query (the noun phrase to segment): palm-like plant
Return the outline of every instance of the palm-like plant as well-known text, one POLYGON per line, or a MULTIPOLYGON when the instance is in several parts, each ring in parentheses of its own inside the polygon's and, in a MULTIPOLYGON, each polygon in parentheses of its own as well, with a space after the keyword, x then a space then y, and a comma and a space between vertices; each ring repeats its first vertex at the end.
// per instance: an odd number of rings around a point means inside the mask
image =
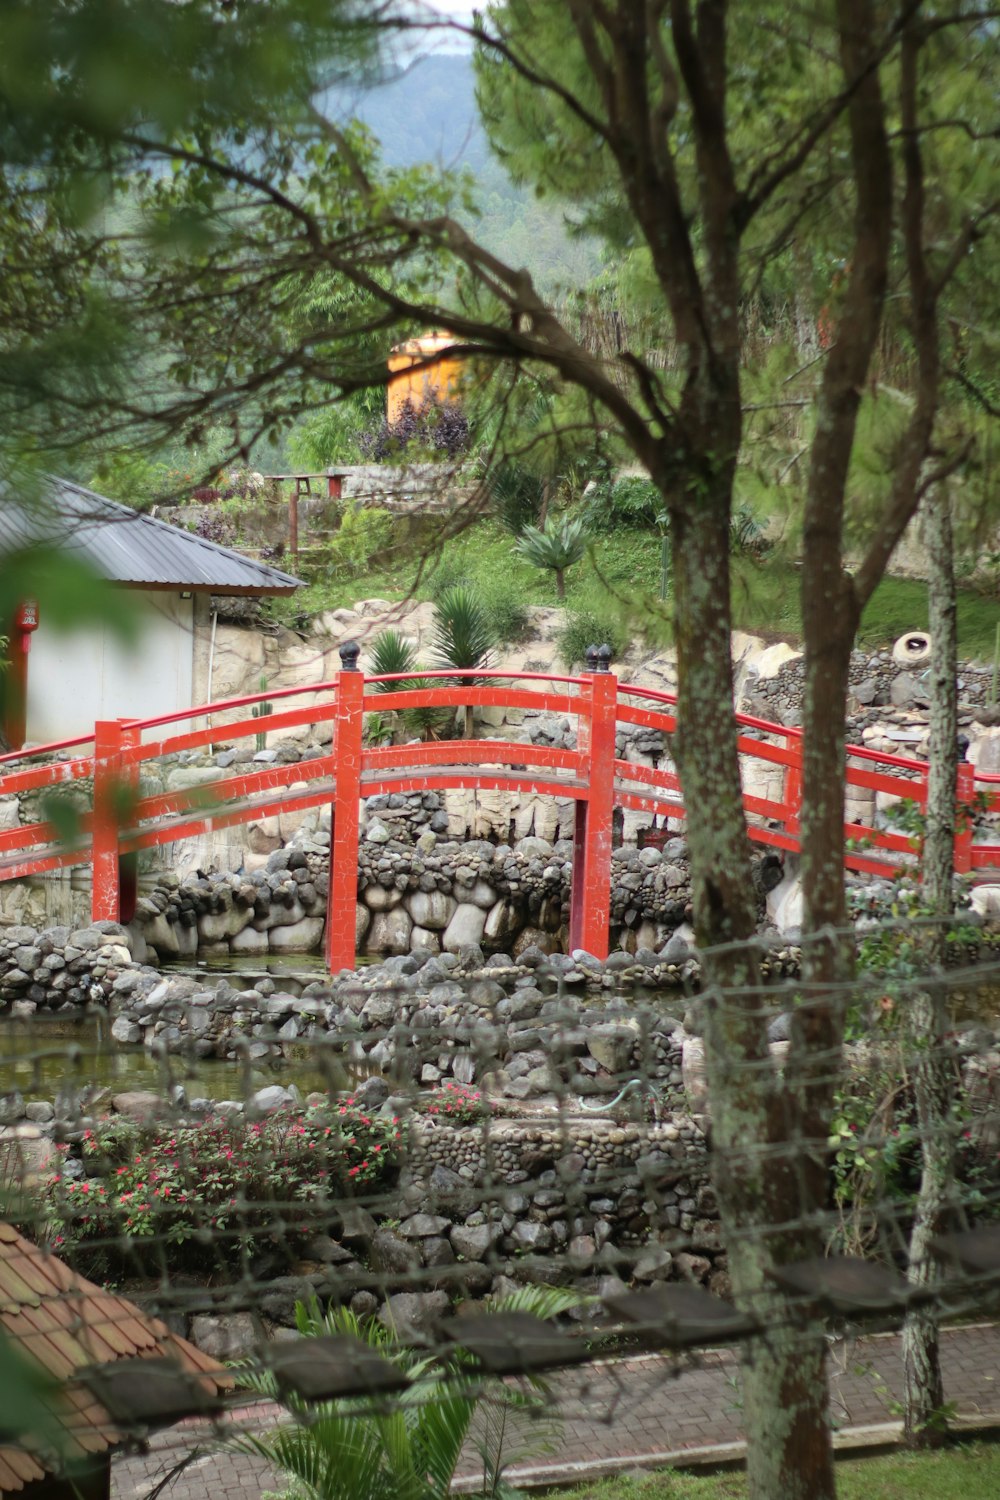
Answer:
POLYGON ((533 566, 550 570, 555 574, 557 597, 562 602, 565 598, 565 570, 581 559, 586 549, 586 530, 582 518, 561 517, 550 520, 543 529, 525 526, 513 549, 533 566))
MULTIPOLYGON (((446 1369, 433 1358, 400 1344, 392 1334, 373 1321, 363 1322, 347 1309, 332 1309, 324 1315, 316 1302, 296 1305, 296 1325, 303 1336, 335 1335, 357 1338, 405 1370, 409 1384, 395 1401, 360 1410, 356 1398, 311 1405, 289 1396, 287 1405, 300 1422, 265 1435, 243 1435, 235 1441, 238 1448, 261 1456, 292 1479, 297 1500, 446 1500, 477 1407, 487 1392, 481 1375, 470 1380, 458 1364, 446 1369)), ((498 1304, 496 1310, 528 1312, 541 1318, 554 1316, 579 1303, 578 1295, 563 1288, 527 1288, 498 1304)), ((548 1388, 535 1376, 521 1392, 497 1382, 488 1394, 515 1407, 535 1407, 548 1388)), ((484 1495, 511 1494, 503 1482, 504 1453, 493 1446, 479 1449, 484 1463, 484 1495)), ((243 1382, 257 1393, 274 1397, 277 1388, 270 1372, 244 1374, 243 1382)), ((494 1423, 494 1440, 501 1435, 494 1423)))
MULTIPOLYGON (((466 585, 457 585, 445 591, 436 602, 433 626, 433 645, 436 664, 468 673, 488 667, 495 644, 495 635, 482 602, 474 590, 466 585)), ((474 727, 474 710, 470 704, 465 709, 465 738, 472 738, 474 727)), ((459 681, 465 685, 474 685, 475 677, 463 676, 459 681)))
MULTIPOLYGON (((411 642, 398 630, 388 627, 372 640, 370 651, 371 676, 398 676, 420 670, 417 655, 411 642)), ((404 725, 423 739, 437 739, 441 733, 445 716, 439 707, 406 709, 400 714, 404 725)), ((392 693, 419 687, 419 679, 404 679, 393 682, 378 682, 373 685, 377 692, 392 693)))
MULTIPOLYGON (((370 648, 371 676, 387 676, 410 673, 417 665, 416 654, 412 644, 399 630, 388 628, 379 633, 373 640, 370 648)), ((393 683, 374 683, 375 690, 380 692, 398 690, 398 685, 393 683)))

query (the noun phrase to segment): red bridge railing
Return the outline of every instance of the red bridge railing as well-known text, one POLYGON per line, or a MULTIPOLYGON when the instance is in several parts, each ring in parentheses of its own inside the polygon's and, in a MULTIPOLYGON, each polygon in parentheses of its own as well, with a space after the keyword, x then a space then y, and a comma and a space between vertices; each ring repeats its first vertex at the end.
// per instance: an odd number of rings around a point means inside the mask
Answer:
MULTIPOLYGON (((677 725, 673 695, 623 684, 607 670, 572 676, 451 671, 410 673, 404 678, 373 678, 347 668, 329 682, 215 702, 144 720, 99 721, 93 734, 0 757, 0 798, 31 793, 52 797, 92 779, 89 807, 68 825, 54 805, 36 820, 0 831, 0 881, 86 864, 92 867, 92 917, 128 920, 134 910, 134 862, 139 851, 271 814, 331 806, 331 849, 325 948, 330 969, 354 967, 359 801, 376 793, 475 788, 570 799, 574 802, 574 851, 570 906, 570 943, 603 957, 608 947, 613 812, 616 807, 684 819, 682 788, 672 765, 652 766, 616 756, 617 726, 632 725, 663 732, 666 750, 677 725), (373 747, 364 743, 364 715, 377 711, 470 706, 543 711, 576 719, 576 747, 564 749, 498 738, 456 739, 373 747), (176 753, 288 730, 324 725, 330 731, 331 751, 293 762, 252 765, 198 786, 140 796, 142 767, 176 753), (265 701, 273 710, 264 720, 251 711, 265 701), (93 750, 63 759, 50 758, 92 745, 93 750)), ((770 791, 748 790, 744 796, 749 838, 781 850, 798 851, 801 804, 801 731, 739 714, 741 763, 773 768, 770 791)), ((922 761, 849 746, 847 786, 926 804, 927 765, 922 761)), ((849 822, 845 827, 845 865, 859 871, 883 875, 916 868, 915 843, 906 833, 849 822)), ((999 777, 981 776, 962 762, 957 793, 955 862, 958 872, 983 872, 1000 862, 1000 844, 973 844, 972 805, 977 789, 988 791, 990 809, 1000 809, 999 777)))

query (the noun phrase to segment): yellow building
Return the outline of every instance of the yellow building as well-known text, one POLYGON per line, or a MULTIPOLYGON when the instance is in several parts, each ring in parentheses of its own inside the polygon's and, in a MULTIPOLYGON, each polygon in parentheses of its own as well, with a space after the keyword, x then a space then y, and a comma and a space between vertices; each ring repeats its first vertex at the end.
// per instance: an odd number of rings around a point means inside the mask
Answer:
POLYGON ((461 373, 461 360, 449 355, 454 343, 452 336, 442 333, 434 333, 410 340, 393 348, 387 361, 390 375, 387 388, 387 421, 391 428, 397 423, 407 402, 417 410, 431 403, 457 400, 461 373))

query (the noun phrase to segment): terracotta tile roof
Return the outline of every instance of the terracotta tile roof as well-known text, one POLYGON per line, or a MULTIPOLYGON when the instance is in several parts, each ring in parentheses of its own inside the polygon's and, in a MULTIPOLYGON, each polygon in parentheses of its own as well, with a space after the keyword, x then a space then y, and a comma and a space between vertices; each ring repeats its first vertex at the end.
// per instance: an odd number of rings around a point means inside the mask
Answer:
MULTIPOLYGON (((10 1225, 0 1221, 0 1326, 20 1352, 64 1385, 52 1412, 63 1438, 66 1459, 101 1453, 122 1440, 106 1411, 84 1385, 71 1377, 85 1368, 124 1358, 171 1356, 186 1372, 205 1376, 211 1393, 230 1385, 222 1366, 119 1295, 106 1291, 72 1271, 64 1262, 24 1238, 10 1225)), ((29 1448, 0 1445, 0 1496, 18 1493, 26 1485, 45 1476, 51 1460, 29 1448)))

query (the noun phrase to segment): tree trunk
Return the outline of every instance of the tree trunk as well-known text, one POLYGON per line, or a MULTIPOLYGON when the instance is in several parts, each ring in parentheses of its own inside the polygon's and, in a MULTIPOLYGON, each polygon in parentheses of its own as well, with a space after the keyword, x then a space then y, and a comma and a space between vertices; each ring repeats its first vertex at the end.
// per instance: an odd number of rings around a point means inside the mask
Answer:
POLYGON ((565 585, 564 570, 561 568, 555 568, 555 575, 557 598, 560 603, 565 601, 565 585))
POLYGON ((750 1494, 756 1500, 831 1500, 835 1493, 827 1409, 825 1346, 819 1326, 787 1332, 787 1307, 766 1276, 779 1258, 793 1258, 802 1239, 781 1230, 798 1222, 801 1211, 794 1161, 799 1136, 793 1130, 788 1145, 788 1118, 780 1082, 771 1069, 754 952, 746 941, 755 930, 756 914, 732 709, 729 592, 729 480, 720 474, 716 492, 701 496, 699 507, 673 515, 675 624, 678 659, 678 723, 676 754, 687 813, 696 930, 708 981, 703 1004, 707 1077, 711 1099, 714 1178, 735 1297, 768 1327, 768 1336, 748 1343, 742 1369, 750 1494))
MULTIPOLYGON (((952 909, 957 747, 957 616, 949 494, 943 484, 930 490, 924 506, 924 536, 930 560, 930 625, 932 638, 931 699, 928 794, 923 859, 924 889, 928 907, 941 924, 931 929, 932 952, 927 956, 940 973, 944 963, 945 921, 952 909)), ((939 980, 913 995, 908 1002, 908 1034, 916 1055, 914 1089, 922 1153, 922 1172, 909 1248, 909 1283, 924 1287, 937 1278, 930 1240, 944 1229, 954 1187, 953 1071, 943 1045, 947 1027, 947 987, 939 980)), ((904 1435, 909 1447, 940 1447, 947 1439, 937 1320, 932 1306, 909 1313, 903 1329, 904 1397, 904 1435)))

